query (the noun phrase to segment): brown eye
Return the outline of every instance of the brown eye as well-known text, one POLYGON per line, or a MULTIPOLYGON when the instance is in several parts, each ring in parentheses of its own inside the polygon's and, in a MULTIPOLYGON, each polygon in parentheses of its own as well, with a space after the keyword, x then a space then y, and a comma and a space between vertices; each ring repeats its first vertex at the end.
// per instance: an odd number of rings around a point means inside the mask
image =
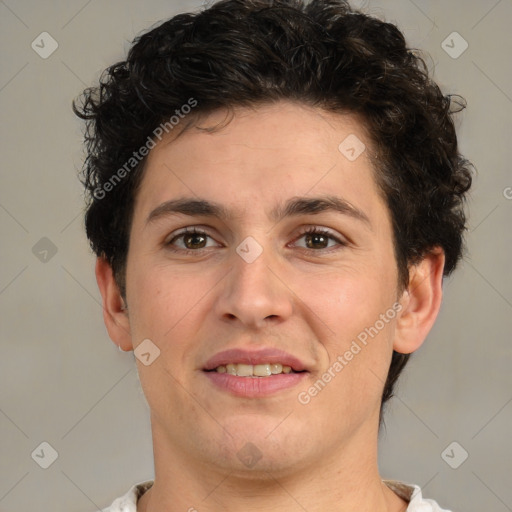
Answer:
POLYGON ((206 243, 206 237, 201 234, 184 234, 186 235, 181 235, 184 243, 187 249, 194 249, 203 248, 206 243))
POLYGON ((311 249, 324 248, 328 247, 329 237, 322 234, 315 233, 315 234, 305 234, 306 246, 311 249))
POLYGON ((216 245, 211 243, 208 246, 208 239, 213 240, 213 238, 204 232, 195 229, 191 230, 186 229, 179 233, 168 242, 166 244, 170 249, 178 251, 197 251, 216 245))
POLYGON ((305 245, 299 246, 309 250, 320 250, 333 248, 337 245, 346 247, 347 243, 328 231, 324 229, 314 227, 310 227, 301 234, 296 240, 305 239, 305 245), (335 242, 330 244, 331 241, 335 242))

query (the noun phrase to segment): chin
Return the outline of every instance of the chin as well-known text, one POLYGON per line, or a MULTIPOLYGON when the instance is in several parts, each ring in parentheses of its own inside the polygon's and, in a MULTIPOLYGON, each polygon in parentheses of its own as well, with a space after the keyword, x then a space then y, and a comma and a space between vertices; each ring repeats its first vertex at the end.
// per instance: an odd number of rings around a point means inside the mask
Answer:
POLYGON ((272 472, 287 473, 301 461, 306 462, 308 451, 306 443, 312 443, 311 431, 307 432, 297 428, 290 432, 290 425, 285 425, 284 414, 282 418, 245 416, 241 418, 230 418, 222 423, 223 427, 223 438, 217 443, 209 444, 209 452, 215 445, 224 447, 218 455, 217 462, 226 469, 247 477, 255 477, 260 473, 272 472))

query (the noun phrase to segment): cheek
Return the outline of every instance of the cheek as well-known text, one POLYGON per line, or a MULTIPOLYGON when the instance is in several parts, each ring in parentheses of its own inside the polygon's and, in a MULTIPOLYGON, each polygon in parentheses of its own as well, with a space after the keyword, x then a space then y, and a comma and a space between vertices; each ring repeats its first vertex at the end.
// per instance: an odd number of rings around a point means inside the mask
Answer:
POLYGON ((374 325, 377 320, 391 308, 396 298, 394 281, 385 277, 389 272, 371 271, 363 269, 343 269, 338 272, 325 275, 315 281, 315 287, 307 286, 308 283, 303 283, 301 294, 307 304, 334 332, 333 338, 341 341, 351 339, 367 328, 374 325))
POLYGON ((361 273, 353 271, 333 275, 308 296, 307 304, 333 332, 321 340, 328 357, 324 370, 337 377, 330 379, 334 385, 330 386, 331 392, 339 398, 329 397, 343 408, 345 404, 368 403, 377 404, 385 381, 392 352, 392 345, 396 313, 393 307, 396 298, 394 292, 394 281, 387 278, 380 278, 378 273, 361 273))
POLYGON ((130 319, 132 332, 136 338, 146 337, 154 340, 163 348, 178 342, 184 325, 189 325, 190 320, 196 313, 197 307, 205 293, 209 288, 205 276, 192 273, 188 274, 178 269, 173 270, 159 265, 152 266, 148 264, 144 273, 141 265, 132 272, 128 288, 138 291, 132 297, 128 297, 130 308, 134 313, 130 319))
MULTIPOLYGON (((189 398, 183 387, 194 353, 194 344, 190 341, 197 339, 205 313, 201 300, 209 288, 204 275, 192 275, 160 265, 151 266, 139 265, 131 275, 129 286, 138 293, 128 298, 131 310, 130 321, 134 348, 145 339, 150 339, 160 350, 159 356, 148 366, 137 360, 139 376, 146 398, 154 411, 165 410, 170 404, 185 403, 189 398), (141 271, 145 266, 147 271, 141 271)), ((179 407, 174 411, 178 414, 182 411, 179 407)))

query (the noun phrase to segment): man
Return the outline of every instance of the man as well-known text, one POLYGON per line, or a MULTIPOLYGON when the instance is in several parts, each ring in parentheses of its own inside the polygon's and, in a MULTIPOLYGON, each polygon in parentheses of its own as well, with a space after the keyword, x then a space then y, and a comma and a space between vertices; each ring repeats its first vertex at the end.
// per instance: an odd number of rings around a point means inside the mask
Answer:
POLYGON ((96 275, 103 300, 105 322, 111 339, 124 351, 134 350, 141 383, 150 408, 156 479, 137 484, 105 510, 150 512, 167 511, 442 511, 434 501, 424 499, 419 486, 380 479, 377 462, 377 439, 384 406, 410 354, 421 346, 436 319, 442 296, 442 279, 453 271, 461 255, 465 225, 463 202, 471 183, 470 164, 459 154, 450 101, 429 78, 421 59, 408 49, 397 27, 353 11, 344 1, 256 0, 224 0, 197 14, 180 14, 135 40, 127 59, 107 69, 97 89, 88 89, 75 112, 87 122, 86 141, 88 152, 83 178, 89 197, 85 228, 97 258, 96 275))

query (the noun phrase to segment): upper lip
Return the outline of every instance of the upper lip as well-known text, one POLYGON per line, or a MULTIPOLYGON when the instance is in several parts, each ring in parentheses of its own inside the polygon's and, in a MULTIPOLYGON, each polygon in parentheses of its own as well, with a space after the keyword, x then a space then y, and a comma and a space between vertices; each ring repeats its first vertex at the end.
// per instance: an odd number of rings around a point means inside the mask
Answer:
POLYGON ((232 348, 218 353, 208 360, 204 366, 204 370, 212 370, 220 366, 239 363, 244 364, 255 365, 268 363, 273 364, 279 363, 285 366, 289 366, 295 371, 302 371, 306 370, 305 365, 296 357, 284 351, 273 348, 261 348, 257 350, 251 350, 239 348, 232 348))

